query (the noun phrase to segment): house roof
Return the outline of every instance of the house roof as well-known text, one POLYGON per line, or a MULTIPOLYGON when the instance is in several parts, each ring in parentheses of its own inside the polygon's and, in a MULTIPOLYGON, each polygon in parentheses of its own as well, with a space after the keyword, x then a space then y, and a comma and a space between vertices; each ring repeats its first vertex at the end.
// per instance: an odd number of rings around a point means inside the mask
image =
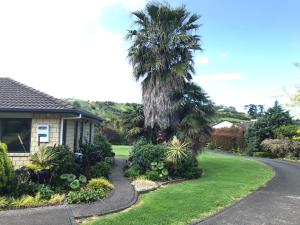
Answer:
POLYGON ((10 78, 4 78, 0 77, 0 112, 30 112, 63 113, 67 113, 82 114, 82 116, 98 120, 102 120, 101 118, 91 113, 81 109, 77 108, 70 104, 62 100, 53 97, 47 94, 32 88, 14 80, 10 78))

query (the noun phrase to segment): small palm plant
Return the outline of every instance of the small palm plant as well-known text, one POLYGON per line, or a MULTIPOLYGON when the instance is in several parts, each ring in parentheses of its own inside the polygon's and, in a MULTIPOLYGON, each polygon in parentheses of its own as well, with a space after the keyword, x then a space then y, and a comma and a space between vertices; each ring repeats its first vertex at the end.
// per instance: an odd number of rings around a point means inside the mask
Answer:
POLYGON ((188 143, 184 142, 181 142, 175 135, 169 145, 169 147, 167 153, 167 161, 171 162, 175 167, 178 165, 188 157, 187 146, 188 148, 188 143))
POLYGON ((32 155, 31 155, 30 159, 31 163, 38 166, 43 169, 49 169, 53 168, 56 164, 58 153, 54 148, 48 147, 42 147, 40 150, 32 155))

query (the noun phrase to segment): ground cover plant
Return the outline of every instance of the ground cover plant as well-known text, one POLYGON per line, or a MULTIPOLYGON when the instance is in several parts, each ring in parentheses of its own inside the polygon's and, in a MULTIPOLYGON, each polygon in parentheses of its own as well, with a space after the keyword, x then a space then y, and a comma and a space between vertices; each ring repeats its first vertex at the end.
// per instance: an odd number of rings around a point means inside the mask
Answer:
POLYGON ((239 199, 244 197, 264 184, 273 177, 273 171, 268 167, 258 162, 239 157, 223 155, 212 153, 204 153, 199 156, 198 159, 206 174, 202 178, 188 181, 178 184, 174 184, 150 193, 141 196, 140 199, 141 204, 132 208, 128 211, 102 217, 94 221, 87 222, 90 225, 104 225, 113 224, 117 225, 130 224, 130 225, 141 224, 141 220, 146 225, 159 224, 163 225, 176 224, 188 224, 194 220, 203 218, 212 214, 231 204, 239 199))

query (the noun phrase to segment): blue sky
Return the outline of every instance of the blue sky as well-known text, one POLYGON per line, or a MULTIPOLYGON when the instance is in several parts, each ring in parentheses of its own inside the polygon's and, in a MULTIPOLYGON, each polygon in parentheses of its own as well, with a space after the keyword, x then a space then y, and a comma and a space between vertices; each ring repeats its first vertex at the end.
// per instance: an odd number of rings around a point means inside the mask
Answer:
MULTIPOLYGON (((131 27, 133 19, 130 12, 144 7, 147 1, 143 0, 54 0, 50 1, 30 0, 25 2, 21 0, 0 1, 0 76, 8 76, 60 98, 71 97, 101 101, 108 100, 120 102, 141 102, 141 86, 132 79, 132 69, 128 62, 126 56, 129 43, 124 40, 126 30, 131 27)), ((277 99, 283 104, 288 101, 288 96, 294 93, 298 84, 300 85, 300 70, 292 64, 300 60, 300 31, 299 27, 300 15, 300 0, 254 0, 250 1, 242 0, 189 0, 183 1, 171 0, 171 5, 178 5, 185 4, 190 11, 201 15, 199 33, 202 37, 202 46, 205 51, 196 53, 195 58, 196 75, 193 80, 203 87, 217 104, 233 105, 242 111, 244 105, 250 103, 270 105, 277 99)))
MULTIPOLYGON (((249 1, 233 0, 191 0, 189 1, 172 1, 172 5, 178 5, 185 4, 190 11, 201 15, 200 23, 203 24, 198 33, 202 36, 202 46, 204 51, 196 54, 196 67, 197 73, 195 79, 212 97, 215 102, 223 104, 233 105, 242 110, 244 104, 253 103, 271 105, 277 98, 284 103, 288 91, 291 95, 300 77, 299 70, 292 64, 300 59, 300 31, 299 27, 300 15, 300 1, 294 0, 285 1, 273 0, 266 1, 256 0, 249 1)), ((124 8, 110 8, 105 11, 101 22, 109 29, 116 32, 125 32, 130 26, 132 19, 124 8)))

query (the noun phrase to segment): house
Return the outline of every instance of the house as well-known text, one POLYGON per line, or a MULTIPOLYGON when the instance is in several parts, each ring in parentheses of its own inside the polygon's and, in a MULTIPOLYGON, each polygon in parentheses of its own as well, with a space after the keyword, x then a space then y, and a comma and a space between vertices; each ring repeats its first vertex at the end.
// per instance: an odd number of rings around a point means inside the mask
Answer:
POLYGON ((81 143, 93 143, 95 125, 101 121, 101 118, 86 111, 77 108, 61 100, 55 98, 18 82, 9 78, 0 78, 0 140, 8 145, 8 153, 16 167, 21 167, 29 161, 30 154, 37 152, 43 146, 66 145, 70 147, 71 151, 77 151, 81 143))
POLYGON ((237 127, 245 129, 252 124, 252 121, 246 122, 233 123, 228 121, 224 121, 219 123, 218 123, 212 126, 213 129, 219 129, 226 128, 237 127))
POLYGON ((216 129, 227 128, 231 128, 232 126, 236 126, 232 123, 227 121, 222 121, 224 122, 221 122, 217 124, 216 124, 211 128, 216 129))

